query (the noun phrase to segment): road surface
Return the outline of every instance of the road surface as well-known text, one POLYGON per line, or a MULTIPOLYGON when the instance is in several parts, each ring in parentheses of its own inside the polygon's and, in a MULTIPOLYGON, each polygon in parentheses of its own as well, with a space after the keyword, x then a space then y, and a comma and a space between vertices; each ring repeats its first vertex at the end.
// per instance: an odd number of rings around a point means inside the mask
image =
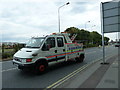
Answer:
MULTIPOLYGON (((102 58, 102 48, 100 48, 96 47, 98 48, 93 48, 85 49, 85 59, 83 63, 69 62, 65 63, 61 62, 56 64, 51 65, 49 68, 48 72, 42 75, 36 75, 30 72, 23 72, 18 69, 14 66, 13 67, 12 61, 6 61, 2 62, 2 87, 5 88, 45 88, 50 85, 54 83, 60 79, 66 76, 70 73, 83 66, 84 65, 85 65, 93 61, 93 60, 97 60, 102 58)), ((106 46, 105 48, 106 54, 106 58, 107 56, 116 55, 118 52, 118 48, 116 48, 113 46, 106 46)))

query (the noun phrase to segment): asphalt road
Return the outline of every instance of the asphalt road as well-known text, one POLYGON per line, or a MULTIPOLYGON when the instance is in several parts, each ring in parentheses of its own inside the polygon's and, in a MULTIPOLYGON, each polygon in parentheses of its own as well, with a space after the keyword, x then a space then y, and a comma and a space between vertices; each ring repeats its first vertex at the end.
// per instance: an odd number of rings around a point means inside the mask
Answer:
MULTIPOLYGON (((55 64, 51 65, 49 68, 48 72, 42 75, 36 75, 30 72, 23 72, 18 69, 14 66, 13 67, 12 61, 6 61, 2 62, 2 87, 5 88, 45 88, 50 85, 54 83, 60 79, 64 77, 70 73, 83 66, 84 65, 89 63, 93 61, 93 60, 97 60, 102 58, 102 48, 88 48, 90 49, 85 49, 85 59, 83 63, 69 62, 64 63, 62 62, 55 64)), ((115 55, 118 53, 118 48, 116 48, 113 46, 108 46, 105 48, 106 54, 106 56, 115 55)))

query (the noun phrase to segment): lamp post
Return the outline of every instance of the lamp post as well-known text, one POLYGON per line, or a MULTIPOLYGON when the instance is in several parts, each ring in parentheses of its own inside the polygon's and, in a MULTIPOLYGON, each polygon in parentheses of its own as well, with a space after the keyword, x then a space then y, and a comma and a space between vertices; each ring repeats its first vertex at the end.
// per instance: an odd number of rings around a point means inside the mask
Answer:
POLYGON ((58 8, 58 23, 59 33, 60 31, 60 9, 64 6, 70 4, 68 1, 67 3, 63 5, 58 8))
MULTIPOLYGON (((92 27, 91 25, 91 31, 92 33, 92 28, 96 26, 97 25, 93 25, 92 27)), ((93 35, 92 37, 92 45, 93 43, 93 35)))
POLYGON ((89 21, 88 20, 85 24, 85 31, 86 29, 86 24, 91 22, 89 21))
POLYGON ((118 39, 117 41, 117 36, 118 32, 116 32, 116 42, 120 40, 118 39))

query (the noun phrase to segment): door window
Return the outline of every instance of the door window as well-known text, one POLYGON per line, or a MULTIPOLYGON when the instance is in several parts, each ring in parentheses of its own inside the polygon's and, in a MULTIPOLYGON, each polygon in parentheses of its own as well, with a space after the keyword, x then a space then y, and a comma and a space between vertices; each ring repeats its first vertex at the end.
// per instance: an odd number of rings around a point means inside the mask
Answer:
POLYGON ((49 37, 51 38, 48 38, 44 44, 42 49, 43 51, 48 50, 51 48, 55 47, 55 38, 53 37, 49 37))
POLYGON ((64 46, 63 39, 62 37, 57 37, 57 43, 58 47, 63 47, 64 46))
POLYGON ((46 40, 46 44, 50 45, 50 49, 51 48, 55 47, 55 38, 53 37, 51 37, 46 40))

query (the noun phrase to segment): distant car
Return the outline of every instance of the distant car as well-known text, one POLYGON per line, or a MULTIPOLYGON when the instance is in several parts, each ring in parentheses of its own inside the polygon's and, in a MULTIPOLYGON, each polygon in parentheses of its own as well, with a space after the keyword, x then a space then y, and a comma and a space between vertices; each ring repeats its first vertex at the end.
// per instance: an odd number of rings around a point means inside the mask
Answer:
POLYGON ((118 43, 115 43, 115 47, 120 47, 120 42, 116 42, 118 43))

